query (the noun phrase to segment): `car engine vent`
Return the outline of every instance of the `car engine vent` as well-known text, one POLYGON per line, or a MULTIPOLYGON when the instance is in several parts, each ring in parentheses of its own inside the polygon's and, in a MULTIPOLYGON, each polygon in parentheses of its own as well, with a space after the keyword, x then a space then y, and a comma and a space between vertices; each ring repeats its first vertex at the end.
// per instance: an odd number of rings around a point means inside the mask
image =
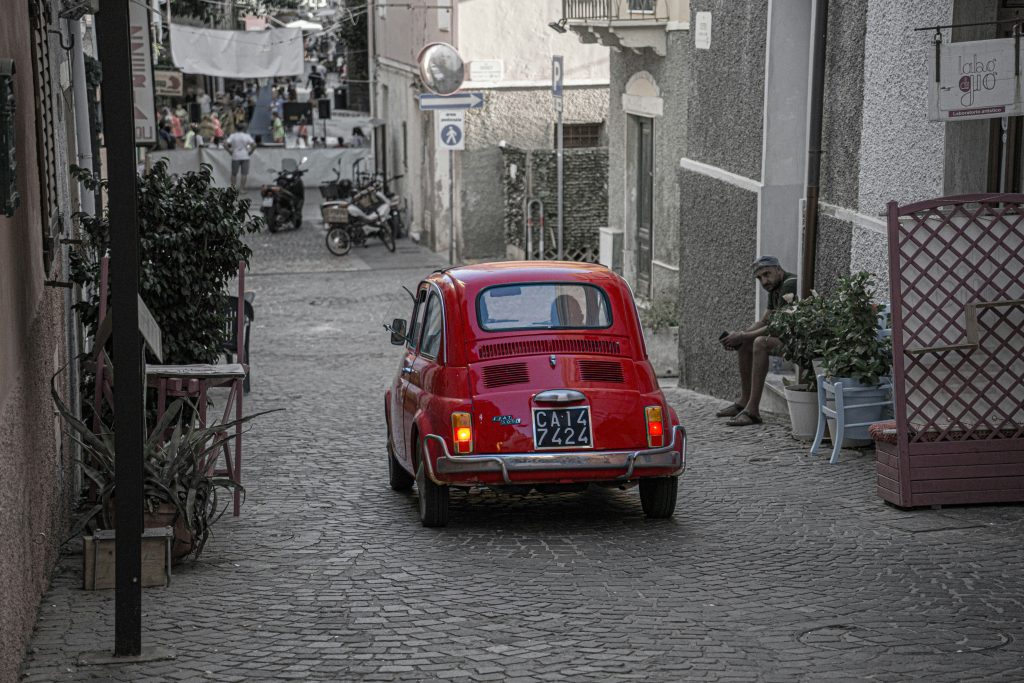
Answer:
POLYGON ((483 369, 483 380, 485 388, 495 388, 509 385, 525 383, 529 382, 529 376, 526 363, 518 362, 520 363, 512 363, 488 366, 483 369))
POLYGON ((587 360, 579 360, 578 364, 582 381, 613 383, 624 383, 624 377, 622 367, 619 362, 609 361, 587 360))
POLYGON ((564 338, 555 340, 548 339, 526 340, 489 344, 479 346, 479 358, 485 359, 532 354, 548 354, 553 353, 620 355, 622 350, 618 341, 564 338))

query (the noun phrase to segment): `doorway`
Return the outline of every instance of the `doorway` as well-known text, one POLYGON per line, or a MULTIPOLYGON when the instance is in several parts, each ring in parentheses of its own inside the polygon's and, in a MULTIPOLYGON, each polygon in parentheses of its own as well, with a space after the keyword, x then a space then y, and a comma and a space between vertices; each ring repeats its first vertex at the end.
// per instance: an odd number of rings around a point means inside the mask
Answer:
POLYGON ((635 166, 635 224, 634 228, 636 256, 636 294, 649 298, 651 292, 653 249, 653 204, 654 170, 653 118, 629 115, 630 125, 634 134, 632 154, 635 166))

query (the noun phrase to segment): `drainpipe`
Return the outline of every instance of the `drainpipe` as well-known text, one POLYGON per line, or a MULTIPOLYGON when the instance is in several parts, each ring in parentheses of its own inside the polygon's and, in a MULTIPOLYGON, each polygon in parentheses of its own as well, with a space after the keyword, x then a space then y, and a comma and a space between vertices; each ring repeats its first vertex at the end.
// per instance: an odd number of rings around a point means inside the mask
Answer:
MULTIPOLYGON (((68 27, 72 40, 72 74, 77 155, 77 165, 87 171, 93 172, 92 142, 84 58, 83 35, 79 20, 68 20, 68 27)), ((82 185, 79 192, 81 211, 89 215, 96 215, 95 194, 82 185)))
POLYGON ((802 260, 801 297, 808 296, 814 286, 817 239, 822 127, 827 28, 829 0, 816 0, 814 18, 809 124, 807 178, 805 197, 805 224, 802 242, 802 260))

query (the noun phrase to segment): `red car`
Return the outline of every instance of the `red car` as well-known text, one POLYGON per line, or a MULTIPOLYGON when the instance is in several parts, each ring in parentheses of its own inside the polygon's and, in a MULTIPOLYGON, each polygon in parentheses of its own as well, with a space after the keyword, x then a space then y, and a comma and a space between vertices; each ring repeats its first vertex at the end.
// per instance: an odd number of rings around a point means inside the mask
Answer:
POLYGON ((660 390, 647 354, 631 290, 622 278, 602 266, 558 262, 504 262, 453 268, 435 272, 417 286, 411 322, 396 318, 389 327, 392 344, 404 346, 399 372, 386 394, 390 486, 398 492, 418 488, 420 516, 424 526, 445 526, 448 518, 449 487, 485 486, 498 489, 554 491, 582 489, 591 484, 619 487, 638 484, 642 507, 648 517, 671 517, 677 500, 677 481, 685 467, 685 431, 660 390))

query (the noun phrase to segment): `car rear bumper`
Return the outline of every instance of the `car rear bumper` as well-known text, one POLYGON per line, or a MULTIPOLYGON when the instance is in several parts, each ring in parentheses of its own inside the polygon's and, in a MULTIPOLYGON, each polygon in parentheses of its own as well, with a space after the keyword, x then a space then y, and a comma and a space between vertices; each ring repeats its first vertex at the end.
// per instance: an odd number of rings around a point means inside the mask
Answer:
POLYGON ((436 434, 427 434, 423 440, 423 453, 428 454, 424 459, 430 479, 439 484, 459 483, 474 479, 483 474, 500 474, 499 484, 531 483, 531 474, 546 480, 556 473, 569 476, 578 474, 581 480, 606 479, 623 482, 644 476, 678 476, 685 470, 686 432, 682 424, 672 428, 672 439, 666 446, 632 451, 582 451, 558 453, 537 453, 533 452, 452 456, 445 440, 436 434), (443 454, 432 461, 430 454, 440 449, 443 454), (602 472, 612 472, 610 477, 592 476, 602 472))

